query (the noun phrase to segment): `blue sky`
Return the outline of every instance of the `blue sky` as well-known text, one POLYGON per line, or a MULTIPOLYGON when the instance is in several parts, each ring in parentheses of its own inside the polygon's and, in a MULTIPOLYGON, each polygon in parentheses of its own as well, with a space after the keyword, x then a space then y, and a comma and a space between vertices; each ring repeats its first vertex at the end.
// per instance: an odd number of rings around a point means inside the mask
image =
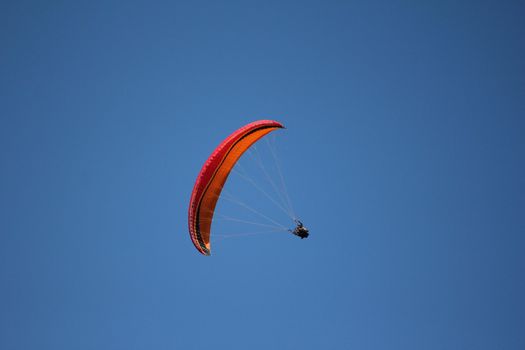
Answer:
MULTIPOLYGON (((525 134, 525 31, 523 2, 393 1, 339 1, 61 2, 4 1, 0 6, 0 349, 525 349, 525 214, 525 134), (277 119, 287 126, 277 138, 284 173, 295 209, 311 231, 311 237, 301 241, 290 235, 264 235, 226 240, 215 246, 211 258, 199 255, 187 234, 187 206, 193 183, 206 157, 225 136, 245 123, 264 118, 277 119)), ((228 188, 243 194, 242 183, 233 179, 228 188)))

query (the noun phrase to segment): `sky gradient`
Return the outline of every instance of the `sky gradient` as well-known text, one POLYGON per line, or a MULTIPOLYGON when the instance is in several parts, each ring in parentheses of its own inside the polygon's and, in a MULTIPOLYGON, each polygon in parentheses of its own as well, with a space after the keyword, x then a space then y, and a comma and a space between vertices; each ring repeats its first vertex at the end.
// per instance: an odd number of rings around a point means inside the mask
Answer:
MULTIPOLYGON (((525 349, 525 41, 524 3, 520 1, 347 1, 276 1, 122 2, 3 1, 0 8, 0 348, 4 350, 33 349, 437 349, 525 349), (312 232, 306 241, 287 234, 228 239, 215 246, 211 258, 198 254, 187 233, 187 206, 195 178, 208 155, 230 132, 256 119, 275 119, 287 126, 275 138, 294 209, 312 232)), ((243 194, 243 183, 232 178, 227 188, 243 194)), ((262 209, 275 210, 268 202, 262 209)))

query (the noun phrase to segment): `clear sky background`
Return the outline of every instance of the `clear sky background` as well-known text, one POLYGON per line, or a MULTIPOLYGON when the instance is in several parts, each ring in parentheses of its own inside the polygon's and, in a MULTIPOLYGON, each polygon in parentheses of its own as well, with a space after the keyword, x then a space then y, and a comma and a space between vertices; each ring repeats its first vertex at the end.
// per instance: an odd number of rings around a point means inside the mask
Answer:
POLYGON ((524 2, 520 1, 249 1, 138 2, 1 1, 0 12, 0 349, 30 349, 470 349, 525 349, 525 39, 524 2), (187 233, 187 207, 194 180, 207 156, 226 135, 250 121, 267 118, 279 120, 288 127, 278 133, 279 154, 295 209, 311 231, 311 237, 302 241, 288 234, 228 239, 215 246, 211 258, 198 254, 187 233))

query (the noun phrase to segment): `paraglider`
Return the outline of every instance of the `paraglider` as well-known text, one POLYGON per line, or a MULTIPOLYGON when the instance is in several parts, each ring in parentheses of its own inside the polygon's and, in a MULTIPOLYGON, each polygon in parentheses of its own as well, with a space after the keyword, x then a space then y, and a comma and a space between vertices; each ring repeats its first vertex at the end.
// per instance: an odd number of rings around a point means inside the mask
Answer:
MULTIPOLYGON (((204 164, 196 180, 191 197, 189 206, 188 219, 189 233, 192 241, 197 250, 204 255, 210 255, 211 251, 210 240, 210 232, 215 208, 224 185, 232 169, 243 153, 249 149, 253 144, 266 135, 271 132, 285 127, 280 123, 272 120, 260 120, 251 123, 235 131, 222 142, 219 145, 212 153, 204 164)), ((296 235, 305 239, 308 235, 308 230, 297 220, 297 226, 294 231, 289 231, 296 235)))
POLYGON ((307 238, 309 235, 309 231, 303 224, 300 220, 297 219, 295 220, 296 226, 294 229, 295 230, 289 230, 291 233, 301 238, 302 239, 307 238))

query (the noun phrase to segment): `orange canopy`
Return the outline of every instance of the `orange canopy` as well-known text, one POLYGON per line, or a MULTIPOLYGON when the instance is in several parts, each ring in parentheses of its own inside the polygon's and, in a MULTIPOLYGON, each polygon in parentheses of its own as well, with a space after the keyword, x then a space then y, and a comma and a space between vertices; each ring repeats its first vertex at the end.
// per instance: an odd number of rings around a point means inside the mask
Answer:
POLYGON ((210 255, 210 229, 216 204, 229 173, 243 153, 262 137, 270 132, 279 128, 285 128, 278 122, 270 120, 259 120, 251 123, 239 129, 233 133, 220 144, 208 158, 202 168, 196 180, 190 201, 188 219, 189 231, 191 239, 198 251, 205 255, 210 255))

